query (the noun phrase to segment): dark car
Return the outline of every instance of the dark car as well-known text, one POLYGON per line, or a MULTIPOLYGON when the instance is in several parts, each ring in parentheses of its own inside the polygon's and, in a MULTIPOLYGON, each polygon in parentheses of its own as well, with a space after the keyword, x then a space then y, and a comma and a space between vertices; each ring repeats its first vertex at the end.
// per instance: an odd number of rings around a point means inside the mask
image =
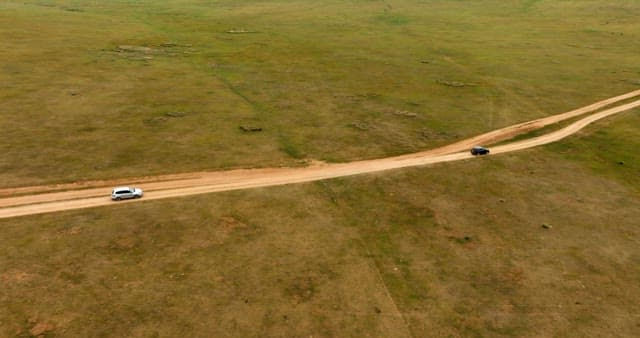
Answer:
POLYGON ((471 154, 475 156, 476 155, 485 155, 490 153, 489 149, 480 146, 476 146, 471 149, 471 154))

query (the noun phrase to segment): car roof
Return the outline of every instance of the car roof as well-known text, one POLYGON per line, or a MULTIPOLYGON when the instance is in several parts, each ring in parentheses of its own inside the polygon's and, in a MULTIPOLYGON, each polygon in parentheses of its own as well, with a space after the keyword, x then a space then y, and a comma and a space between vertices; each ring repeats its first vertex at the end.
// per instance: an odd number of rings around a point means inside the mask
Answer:
POLYGON ((116 187, 112 190, 131 190, 130 188, 125 186, 120 186, 122 187, 116 187))

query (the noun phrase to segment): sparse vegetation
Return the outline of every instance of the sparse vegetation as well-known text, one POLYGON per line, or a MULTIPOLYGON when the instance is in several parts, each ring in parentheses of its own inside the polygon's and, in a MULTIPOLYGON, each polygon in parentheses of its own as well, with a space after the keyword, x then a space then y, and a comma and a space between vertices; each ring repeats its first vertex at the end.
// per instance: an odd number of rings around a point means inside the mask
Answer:
POLYGON ((640 48, 635 24, 639 6, 630 2, 576 1, 553 2, 455 1, 357 1, 289 2, 115 1, 101 2, 58 0, 7 1, 0 4, 0 15, 2 19, 0 49, 4 76, 0 93, 0 125, 10 142, 0 143, 0 180, 3 186, 13 186, 237 167, 294 165, 301 156, 326 161, 344 161, 389 156, 432 147, 495 128, 570 109, 631 90, 639 73, 636 51, 640 48), (248 136, 238 129, 239 125, 260 126, 265 131, 248 136), (183 119, 160 121, 172 110, 190 113, 183 119), (387 111, 410 111, 416 118, 400 119, 387 111), (353 128, 354 121, 363 121, 381 128, 353 128), (132 153, 139 161, 125 159, 132 153), (424 134, 441 136, 425 139, 424 134))
MULTIPOLYGON (((640 227, 640 118, 635 110, 591 126, 567 140, 532 150, 474 160, 296 185, 212 194, 0 220, 0 337, 55 336, 76 337, 289 336, 340 337, 509 336, 540 337, 635 336, 638 330, 640 287, 640 227)), ((4 133, 0 149, 0 187, 238 167, 298 165, 308 159, 343 161, 386 156, 433 147, 480 132, 566 110, 634 89, 640 72, 637 20, 640 4, 632 1, 320 1, 238 1, 154 0, 134 1, 8 0, 0 3, 0 127, 4 133)))
MULTIPOLYGON (((2 290, 0 312, 2 335, 27 335, 29 331, 47 324, 53 334, 127 336, 225 335, 296 336, 423 336, 438 332, 444 335, 519 336, 565 336, 606 335, 631 336, 637 330, 634 299, 640 294, 637 245, 640 196, 637 192, 637 183, 617 174, 602 174, 588 166, 599 152, 591 144, 639 132, 633 114, 610 122, 604 136, 595 127, 569 142, 574 152, 584 156, 567 161, 564 149, 555 146, 485 159, 284 187, 225 193, 2 220, 0 258, 2 290), (540 224, 553 224, 553 229, 543 229, 540 224)), ((640 156, 631 152, 625 160, 632 164, 640 156)))

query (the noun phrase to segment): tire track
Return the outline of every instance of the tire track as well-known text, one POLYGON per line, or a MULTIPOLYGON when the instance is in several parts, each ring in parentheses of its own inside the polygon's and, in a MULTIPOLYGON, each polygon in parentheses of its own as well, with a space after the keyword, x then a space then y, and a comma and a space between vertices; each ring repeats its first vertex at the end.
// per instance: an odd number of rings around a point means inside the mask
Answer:
MULTIPOLYGON (((137 202, 167 198, 181 197, 198 194, 300 183, 409 167, 469 159, 473 157, 468 151, 473 145, 495 143, 532 130, 589 113, 617 102, 640 96, 640 89, 632 92, 595 103, 591 105, 564 113, 503 128, 438 148, 422 152, 387 158, 334 164, 323 164, 299 168, 281 168, 247 169, 177 175, 172 177, 185 177, 166 181, 147 178, 147 182, 137 185, 146 191, 143 199, 114 203, 109 198, 110 187, 92 188, 4 198, 0 199, 0 218, 5 218, 60 211, 137 202)), ((593 122, 640 106, 640 99, 616 107, 594 113, 563 128, 541 136, 502 145, 492 148, 492 155, 526 149, 558 141, 579 131, 593 122)), ((31 191, 47 191, 51 186, 29 187, 31 191)))

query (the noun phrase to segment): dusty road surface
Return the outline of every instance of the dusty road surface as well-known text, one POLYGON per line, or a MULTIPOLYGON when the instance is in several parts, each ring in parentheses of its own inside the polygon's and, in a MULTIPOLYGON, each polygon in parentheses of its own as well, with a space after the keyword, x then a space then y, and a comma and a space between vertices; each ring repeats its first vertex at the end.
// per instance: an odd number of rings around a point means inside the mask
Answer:
POLYGON ((640 96, 640 89, 626 94, 601 101, 580 109, 503 128, 442 147, 422 152, 387 158, 336 164, 318 164, 307 167, 295 168, 282 168, 248 169, 212 172, 203 172, 140 178, 142 179, 123 181, 102 181, 46 186, 0 189, 0 204, 0 218, 16 217, 26 215, 135 202, 173 197, 178 197, 205 193, 299 183, 408 167, 425 165, 472 158, 468 150, 474 145, 494 143, 512 138, 517 135, 589 113, 594 113, 561 129, 541 136, 497 146, 491 149, 491 154, 505 153, 529 148, 557 141, 580 130, 589 124, 612 115, 640 107, 640 100, 632 101, 606 110, 594 112, 604 107, 640 96), (118 202, 112 202, 109 197, 111 187, 117 185, 128 185, 134 180, 146 192, 143 199, 118 202))

